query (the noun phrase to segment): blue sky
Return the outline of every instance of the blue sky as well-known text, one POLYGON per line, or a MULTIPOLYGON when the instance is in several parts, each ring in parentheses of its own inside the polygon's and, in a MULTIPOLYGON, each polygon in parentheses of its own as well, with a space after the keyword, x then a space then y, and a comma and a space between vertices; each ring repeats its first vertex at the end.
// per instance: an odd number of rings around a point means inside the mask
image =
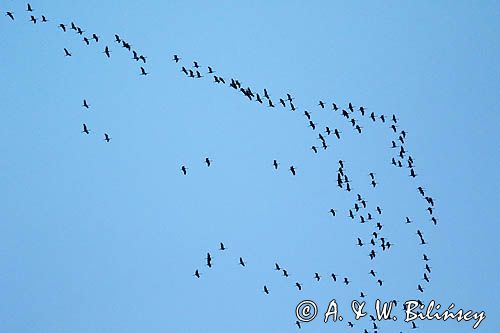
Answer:
MULTIPOLYGON (((479 331, 492 333, 498 325, 498 202, 499 44, 498 3, 493 1, 387 2, 216 1, 81 2, 53 1, 31 2, 35 16, 45 15, 50 22, 31 24, 23 2, 4 0, 0 2, 0 113, 2 128, 0 135, 0 331, 11 332, 221 332, 296 332, 294 308, 302 299, 314 299, 322 310, 335 297, 343 310, 364 291, 369 305, 377 298, 402 301, 416 297, 487 313, 479 331), (394 152, 389 148, 393 135, 389 125, 354 114, 364 130, 361 135, 329 106, 334 102, 345 109, 350 101, 372 113, 398 116, 398 129, 408 132, 405 147, 415 160, 416 180, 389 163, 394 152), (266 87, 275 103, 290 92, 299 111, 262 107, 226 86, 214 84, 209 75, 201 79, 188 79, 180 70, 181 66, 192 67, 192 60, 211 67, 228 82, 232 76, 259 93, 266 87), (395 245, 389 251, 379 252, 374 262, 368 258, 369 246, 356 247, 357 236, 368 243, 376 221, 383 224, 382 234, 395 245), (347 217, 358 193, 362 194, 372 215, 377 204, 384 213, 368 224, 355 223, 347 217), (342 130, 341 141, 327 137, 330 148, 315 155, 310 149, 325 126, 342 130), (117 33, 148 59, 145 67, 150 74, 144 78, 130 53, 113 41, 117 33), (100 41, 87 46, 74 31, 62 32, 56 25, 73 21, 88 34, 98 33, 100 41), (438 225, 433 227, 417 189, 421 184, 435 200, 438 225), (339 158, 343 160, 354 191, 342 191, 335 184, 339 158), (431 284, 424 282, 422 252, 430 256, 431 284), (333 271, 352 282, 347 286, 328 278, 333 271), (312 131, 302 111, 308 110, 319 129, 312 131), (289 279, 274 270, 275 261, 288 270, 289 279), (368 273, 373 268, 384 282, 381 288, 368 273), (211 270, 204 264, 207 251, 215 258, 211 270), (428 245, 420 246, 416 230, 422 230, 428 245), (367 173, 374 172, 378 185, 373 189, 367 173), (110 60, 102 53, 106 44, 112 51, 110 60), (90 135, 81 134, 83 122, 90 127, 90 135), (237 264, 240 255, 248 263, 244 269, 237 264), (281 162, 277 172, 272 168, 273 158, 281 162), (298 167, 294 178, 287 169, 291 165, 298 167), (88 111, 81 106, 84 98, 92 105, 88 111), (204 164, 205 156, 214 160, 209 169, 204 164), (188 166, 188 176, 182 176, 180 165, 188 166), (14 11, 14 22, 5 16, 5 11, 14 11), (424 295, 415 290, 418 283, 425 287, 424 295), (177 64, 171 60, 174 53, 183 59, 177 64), (103 133, 109 133, 113 141, 105 143, 103 133), (222 240, 228 249, 223 252, 217 249, 222 240), (298 281, 304 285, 300 293, 293 285, 298 281), (202 273, 200 280, 192 276, 197 268, 202 273), (315 271, 323 277, 318 283, 313 279, 315 271), (317 105, 320 99, 328 104, 324 110, 317 105), (73 57, 64 57, 64 47, 71 51, 73 57), (338 210, 336 218, 329 214, 330 207, 338 210), (263 294, 263 285, 269 286, 270 295, 263 294), (408 225, 403 222, 408 215, 414 222, 408 225)), ((471 322, 417 322, 423 332, 471 332, 471 322)), ((347 322, 325 324, 318 318, 300 331, 329 332, 335 327, 347 331, 347 322)), ((410 331, 399 308, 400 321, 379 323, 380 332, 410 331)), ((374 330, 368 318, 355 322, 352 331, 374 330)))

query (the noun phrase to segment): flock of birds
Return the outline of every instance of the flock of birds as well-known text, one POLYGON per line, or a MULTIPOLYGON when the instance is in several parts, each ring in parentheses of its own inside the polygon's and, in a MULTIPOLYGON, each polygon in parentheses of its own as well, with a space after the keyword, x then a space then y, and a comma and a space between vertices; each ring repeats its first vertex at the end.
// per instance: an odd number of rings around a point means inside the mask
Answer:
MULTIPOLYGON (((413 179, 417 177, 414 160, 405 147, 407 135, 405 130, 398 131, 398 118, 393 114, 389 116, 372 112, 368 113, 366 108, 362 106, 356 109, 350 101, 346 107, 342 109, 333 101, 330 109, 351 124, 356 133, 362 134, 363 128, 355 117, 358 115, 362 117, 368 117, 372 123, 388 124, 389 131, 395 136, 391 140, 390 149, 395 150, 396 154, 391 159, 391 164, 397 168, 408 169, 408 176, 413 179)), ((294 103, 295 98, 289 93, 278 99, 279 103, 274 102, 267 89, 257 90, 243 86, 239 79, 233 78, 227 79, 216 74, 212 66, 207 66, 203 75, 199 61, 193 61, 191 68, 181 65, 181 71, 187 78, 202 79, 207 74, 213 76, 213 82, 220 85, 225 85, 227 80, 229 87, 239 92, 250 101, 254 101, 269 108, 274 108, 278 105, 293 112, 300 110, 294 103)), ((358 247, 371 246, 367 255, 371 262, 378 256, 377 247, 383 252, 389 251, 394 244, 382 233, 383 225, 377 220, 369 237, 369 241, 364 241, 359 237, 355 240, 358 247)), ((312 152, 316 154, 322 149, 327 150, 330 145, 326 138, 331 137, 337 140, 341 139, 341 130, 324 125, 324 132, 319 131, 319 126, 311 117, 312 112, 304 109, 303 114, 306 118, 308 125, 316 134, 320 144, 311 146, 312 152)), ((377 219, 376 215, 382 215, 382 209, 378 204, 372 212, 367 210, 368 206, 367 202, 361 194, 357 193, 352 208, 348 209, 347 216, 353 220, 358 219, 359 223, 364 224, 377 219)), ((339 160, 337 174, 337 187, 351 193, 351 182, 345 167, 345 161, 339 160)), ((419 186, 415 188, 425 200, 431 223, 437 225, 437 219, 434 215, 434 199, 426 194, 424 187, 419 186)), ((422 280, 429 284, 431 269, 428 263, 430 259, 426 253, 422 253, 423 267, 422 280)), ((368 272, 378 286, 382 286, 384 282, 372 267, 368 272)), ((378 184, 374 172, 369 172, 370 187, 376 188, 378 184)), ((276 263, 274 269, 281 272, 285 278, 289 278, 289 272, 276 263)), ((421 230, 417 229, 416 233, 419 237, 419 244, 427 245, 421 230)), ((293 176, 297 176, 297 166, 291 165, 288 169, 293 176)), ((212 269, 212 256, 207 252, 207 267, 212 269)), ((327 103, 320 99, 317 106, 321 109, 326 109, 327 103)), ((417 283, 416 290, 421 293, 425 292, 423 284, 417 283)), ((316 271, 311 278, 319 282, 322 276, 316 271)), ((299 292, 303 289, 303 283, 297 281, 294 285, 299 292)), ((272 167, 277 171, 280 164, 275 158, 272 163, 272 167)), ((268 285, 263 285, 263 291, 267 296, 271 292, 268 285)), ((338 274, 329 272, 332 281, 337 282, 338 274)), ((337 216, 338 209, 331 208, 329 212, 333 217, 337 216)), ((178 55, 174 55, 172 59, 176 64, 182 60, 178 55)), ((378 328, 374 316, 371 316, 375 333, 378 328)), ((351 283, 347 276, 342 279, 346 286, 351 283)), ((182 165, 181 169, 184 175, 187 175, 186 166, 182 165)), ((414 222, 407 216, 404 223, 409 224, 414 222)), ((200 279, 200 272, 197 268, 194 276, 200 279)), ((417 328, 415 322, 410 323, 412 330, 417 328)), ((362 290, 360 294, 361 299, 367 296, 362 290)), ((301 321, 296 321, 297 327, 302 328, 301 321)), ((240 265, 244 267, 245 263, 240 256, 240 265)), ((348 322, 348 327, 354 327, 354 323, 348 322)), ((223 242, 220 249, 224 250, 223 242)), ((395 306, 398 302, 394 300, 395 306)), ((423 304, 419 299, 419 304, 423 304)), ((368 332, 365 328, 364 332, 368 332)))
MULTIPOLYGON (((244 86, 239 79, 219 76, 211 66, 202 67, 198 61, 193 61, 191 66, 182 63, 179 55, 173 55, 172 61, 180 66, 180 70, 187 78, 200 79, 208 77, 212 77, 215 84, 229 87, 239 93, 248 100, 256 102, 260 105, 270 108, 280 107, 303 115, 306 120, 306 124, 316 135, 319 143, 311 145, 311 151, 317 155, 321 150, 325 151, 333 144, 330 140, 340 140, 342 132, 337 128, 321 126, 312 119, 313 112, 296 106, 294 97, 288 93, 284 96, 272 99, 268 89, 257 89, 244 86), (324 131, 319 130, 324 127, 324 131)), ((406 130, 398 130, 399 124, 396 115, 389 116, 372 112, 368 113, 367 109, 363 106, 355 107, 350 101, 345 108, 338 105, 334 102, 327 102, 319 100, 317 106, 321 110, 330 110, 350 124, 355 132, 362 134, 364 128, 356 118, 368 118, 368 122, 383 124, 389 129, 392 135, 390 149, 395 153, 391 160, 392 165, 403 170, 408 169, 408 176, 414 179, 418 176, 415 170, 415 163, 406 146, 407 134, 406 130)), ((362 224, 374 225, 367 237, 356 237, 355 244, 361 248, 369 247, 366 254, 371 265, 379 254, 389 252, 394 245, 383 232, 383 225, 378 218, 383 214, 383 209, 378 205, 370 207, 361 193, 356 193, 351 206, 345 213, 345 217, 362 224)), ((57 27, 63 32, 74 31, 76 35, 83 36, 82 41, 87 45, 100 42, 100 37, 95 33, 84 35, 85 31, 73 22, 69 24, 57 23, 57 27)), ((339 159, 336 180, 338 188, 347 192, 352 192, 351 181, 348 175, 345 161, 339 159)), ((135 61, 142 62, 140 69, 140 75, 145 76, 149 74, 144 67, 148 58, 132 48, 131 44, 115 34, 114 39, 117 44, 131 52, 135 61)), ((438 220, 434 214, 434 199, 428 195, 425 187, 416 185, 416 189, 423 199, 432 224, 437 225, 438 220)), ((35 17, 33 7, 28 3, 26 7, 29 17, 28 21, 34 24, 50 22, 45 15, 35 17)), ((430 259, 426 253, 422 253, 422 259, 424 263, 422 267, 423 280, 429 285, 431 269, 428 263, 430 259)), ((348 277, 331 272, 327 274, 333 282, 341 281, 347 286, 352 282, 348 277)), ((368 273, 378 286, 382 286, 384 282, 374 268, 370 268, 368 273)), ((417 227, 418 245, 428 245, 422 230, 417 227)), ((283 277, 288 278, 291 274, 276 262, 273 270, 281 272, 283 277)), ((373 171, 368 174, 371 187, 376 188, 379 184, 373 171)), ((206 265, 210 270, 213 266, 211 253, 207 252, 206 265)), ((104 45, 103 54, 108 58, 112 57, 109 45, 104 45)), ((323 276, 318 272, 314 272, 310 278, 319 282, 323 276)), ((291 165, 288 169, 292 176, 297 176, 297 166, 291 165)), ((302 291, 304 284, 300 281, 295 281, 294 285, 297 291, 302 291)), ((333 217, 339 216, 339 209, 331 208, 328 213, 333 217)), ((180 170, 185 177, 189 174, 187 165, 181 165, 180 170)), ((277 159, 273 159, 272 166, 275 171, 279 169, 280 163, 277 159)), ((16 19, 13 11, 6 11, 5 15, 13 21, 16 19)), ((266 295, 271 294, 271 289, 267 284, 261 288, 266 295)), ((239 257, 239 265, 244 269, 247 264, 243 257, 239 257)), ((84 122, 82 133, 90 134, 89 126, 84 122)), ((199 268, 194 271, 194 276, 199 279, 203 274, 199 268)), ((64 56, 69 57, 73 56, 72 52, 64 47, 64 56)), ((212 160, 207 156, 204 161, 208 168, 212 165, 212 160)), ((417 284, 416 289, 422 294, 425 289, 421 284, 417 284)), ((88 101, 84 98, 82 106, 86 109, 90 108, 88 101)), ((108 133, 104 133, 104 141, 109 143, 111 139, 108 133)), ((409 225, 414 223, 411 218, 407 216, 404 222, 409 225)), ((225 245, 221 241, 219 251, 227 251, 225 245)), ((378 328, 372 315, 373 327, 375 333, 378 328)), ((360 291, 360 297, 364 298, 366 294, 360 291)), ((301 323, 297 320, 296 325, 301 329, 301 323)), ((349 327, 353 327, 354 323, 348 322, 349 327)), ((412 328, 417 328, 413 321, 412 328)))

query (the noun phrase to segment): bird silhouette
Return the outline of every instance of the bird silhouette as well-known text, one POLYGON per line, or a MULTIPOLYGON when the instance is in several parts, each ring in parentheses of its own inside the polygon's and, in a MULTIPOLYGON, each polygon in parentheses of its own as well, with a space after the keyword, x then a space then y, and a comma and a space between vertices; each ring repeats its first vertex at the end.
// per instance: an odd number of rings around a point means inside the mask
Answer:
POLYGON ((105 46, 104 52, 103 52, 109 59, 110 57, 110 52, 111 52, 108 47, 109 46, 105 46))
POLYGON ((275 159, 273 161, 273 167, 277 170, 279 165, 278 161, 275 159))
POLYGON ((82 133, 89 134, 90 132, 90 131, 85 123, 83 125, 83 129, 82 133))

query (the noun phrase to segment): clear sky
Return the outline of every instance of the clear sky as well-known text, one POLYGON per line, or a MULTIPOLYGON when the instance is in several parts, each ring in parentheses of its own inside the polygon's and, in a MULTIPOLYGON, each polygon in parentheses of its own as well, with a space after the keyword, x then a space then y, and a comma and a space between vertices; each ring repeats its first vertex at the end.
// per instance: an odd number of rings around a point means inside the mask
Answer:
MULTIPOLYGON (((336 299, 347 321, 324 324, 319 317, 301 328, 301 332, 374 331, 369 318, 353 321, 348 306, 364 292, 371 313, 375 299, 398 300, 397 321, 377 323, 379 332, 414 331, 403 322, 402 301, 415 298, 487 313, 478 331, 494 333, 499 326, 499 260, 498 221, 499 154, 499 4, 495 1, 344 1, 31 1, 37 24, 30 23, 25 1, 0 0, 0 332, 297 332, 295 307, 303 298, 316 301, 322 313, 331 299, 336 299), (391 122, 372 121, 358 111, 352 114, 363 128, 360 135, 331 105, 332 101, 345 109, 350 102, 378 115, 398 116, 397 131, 406 130, 405 148, 414 159, 416 179, 409 177, 409 169, 392 167, 391 122), (265 107, 227 86, 232 77, 261 95, 266 87, 276 108, 265 107), (370 238, 378 221, 384 226, 379 233, 394 245, 384 252, 377 241, 377 258, 369 260, 370 238), (132 54, 113 41, 117 33, 148 59, 145 65, 132 60, 132 54), (432 225, 426 203, 416 189, 420 185, 434 200, 438 226, 432 225), (351 193, 336 187, 339 158, 351 182, 351 193), (358 192, 367 200, 367 208, 349 219, 358 192), (203 79, 188 78, 180 71, 182 65, 191 70, 198 60, 203 79), (294 97, 295 113, 278 105, 288 92, 294 97), (311 145, 320 146, 319 132, 326 137, 329 148, 314 154, 311 145), (57 26, 73 22, 84 30, 83 36, 57 26), (423 281, 425 252, 430 259, 430 283, 423 281), (227 85, 214 83, 205 66, 211 66, 227 85), (342 131, 340 141, 324 134, 325 126, 342 131), (358 215, 370 212, 376 220, 361 225, 358 215), (330 279, 333 272, 352 281, 348 286, 330 279), (309 111, 318 129, 310 129, 304 111, 309 111), (82 39, 94 33, 101 37, 87 46, 82 39), (276 262, 290 273, 288 278, 273 268, 276 262), (372 189, 368 172, 374 172, 378 185, 372 189), (205 266, 207 251, 213 256, 213 268, 205 266), (420 245, 417 229, 423 232, 427 245, 420 245), (90 135, 82 134, 82 123, 88 124, 90 135), (103 53, 106 44, 112 52, 109 60, 103 53), (298 169, 295 177, 287 169, 293 164, 298 169), (177 64, 171 59, 175 53, 183 59, 177 64), (271 164, 275 158, 281 163, 276 171, 271 164), (238 266, 238 257, 243 257, 247 267, 238 266), (203 163, 207 156, 213 161, 209 168, 203 163), (140 76, 141 64, 150 75, 140 76), (186 176, 179 170, 183 164, 188 167, 186 176), (106 144, 103 133, 108 133, 112 140, 106 144), (423 295, 416 289, 419 283, 425 288, 423 295), (319 100, 325 101, 326 109, 318 107, 319 100), (366 245, 356 246, 358 236, 366 245), (221 241, 228 249, 217 250, 221 241), (91 108, 81 107, 85 98, 91 108), (4 14, 13 11, 14 21, 4 14), (73 55, 65 58, 64 47, 73 55), (298 292, 295 281, 304 285, 298 292)), ((472 322, 416 322, 422 332, 471 332, 472 322)))

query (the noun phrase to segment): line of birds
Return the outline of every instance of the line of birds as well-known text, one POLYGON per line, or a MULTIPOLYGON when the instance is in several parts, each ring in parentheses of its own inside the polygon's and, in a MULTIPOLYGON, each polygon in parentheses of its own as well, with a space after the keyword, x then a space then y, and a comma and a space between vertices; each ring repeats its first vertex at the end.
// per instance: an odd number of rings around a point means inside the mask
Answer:
MULTIPOLYGON (((132 45, 124 40, 117 34, 115 34, 115 42, 119 44, 124 48, 133 53, 133 60, 142 61, 145 65, 147 57, 141 54, 137 51, 132 49, 132 45)), ((66 33, 69 30, 74 30, 76 34, 82 36, 84 35, 85 30, 78 26, 73 22, 69 24, 60 23, 56 26, 66 33)), ((26 11, 30 13, 29 21, 35 24, 38 22, 46 23, 49 22, 45 15, 42 15, 38 18, 31 14, 34 12, 33 7, 28 2, 26 11)), ((99 42, 100 38, 95 32, 90 36, 84 36, 83 41, 88 47, 91 43, 91 41, 99 42)), ((106 55, 107 58, 110 58, 112 52, 107 44, 102 53, 106 55)), ((65 57, 72 57, 73 55, 71 51, 67 48, 63 48, 65 57)), ((143 66, 140 66, 140 75, 145 76, 149 74, 143 66)), ((15 19, 13 11, 7 11, 6 14, 13 22, 15 19)))

